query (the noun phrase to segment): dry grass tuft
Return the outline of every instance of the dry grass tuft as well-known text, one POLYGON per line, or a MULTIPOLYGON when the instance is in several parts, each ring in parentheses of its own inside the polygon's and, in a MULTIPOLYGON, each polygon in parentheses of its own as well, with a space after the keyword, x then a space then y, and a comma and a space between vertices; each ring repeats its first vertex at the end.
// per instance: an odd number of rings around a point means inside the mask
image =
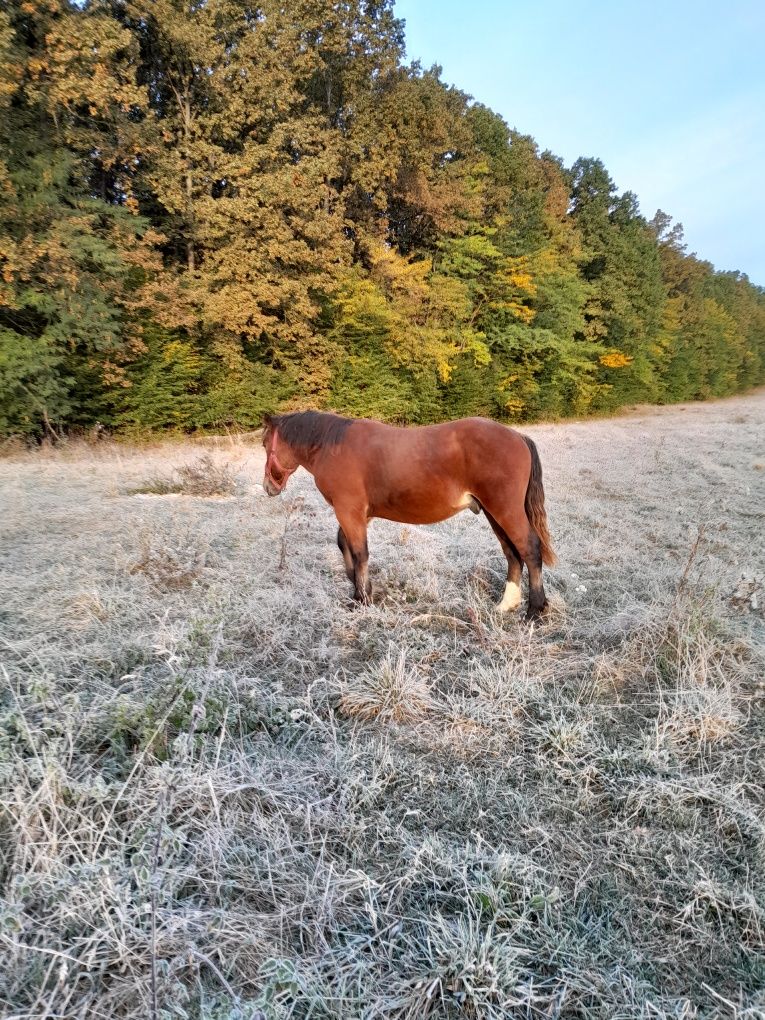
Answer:
POLYGON ((226 462, 216 462, 210 454, 204 454, 193 461, 175 468, 169 476, 157 476, 150 478, 131 490, 132 494, 144 494, 163 495, 178 494, 197 497, 221 497, 233 495, 236 490, 236 475, 231 465, 226 462))
POLYGON ((365 720, 378 719, 383 722, 410 723, 423 718, 434 708, 434 703, 429 686, 413 667, 407 665, 405 648, 397 652, 391 647, 382 660, 371 669, 345 682, 341 689, 338 706, 343 715, 357 717, 365 720))
POLYGON ((139 550, 137 558, 128 564, 128 573, 144 575, 150 583, 160 591, 168 591, 188 588, 201 577, 209 556, 209 547, 195 534, 190 532, 170 533, 147 530, 142 533, 139 539, 139 550))
POLYGON ((65 605, 64 612, 71 622, 72 627, 85 630, 95 621, 102 623, 109 619, 109 611, 97 593, 87 592, 81 592, 69 599, 65 605))
POLYGON ((740 693, 743 676, 741 666, 723 642, 708 635, 694 625, 692 630, 687 625, 675 635, 673 672, 674 684, 669 690, 662 723, 680 742, 705 744, 729 737, 746 719, 743 711, 744 699, 740 693))

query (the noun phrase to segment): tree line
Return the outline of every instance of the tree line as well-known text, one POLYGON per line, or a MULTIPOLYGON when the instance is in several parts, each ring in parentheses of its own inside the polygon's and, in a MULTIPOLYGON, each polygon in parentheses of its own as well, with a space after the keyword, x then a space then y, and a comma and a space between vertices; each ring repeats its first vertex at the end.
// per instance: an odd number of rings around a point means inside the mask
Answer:
POLYGON ((648 221, 631 191, 620 195, 601 160, 580 158, 570 167, 440 78, 440 69, 404 63, 403 25, 389 0, 90 0, 5 0, 0 6, 0 433, 53 435, 98 421, 117 429, 253 427, 274 408, 310 406, 410 423, 477 414, 508 420, 606 412, 637 401, 665 402, 727 395, 765 380, 765 292, 738 272, 720 272, 685 249, 681 227, 660 211, 648 221))

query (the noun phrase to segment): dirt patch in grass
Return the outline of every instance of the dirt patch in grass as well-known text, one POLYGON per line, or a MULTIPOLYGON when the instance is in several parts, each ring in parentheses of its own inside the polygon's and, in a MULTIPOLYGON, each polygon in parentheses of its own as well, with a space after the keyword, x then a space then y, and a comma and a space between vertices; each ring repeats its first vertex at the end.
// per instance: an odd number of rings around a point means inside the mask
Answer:
POLYGON ((294 475, 286 498, 270 500, 259 491, 264 455, 256 443, 210 450, 211 463, 239 479, 231 500, 136 500, 127 493, 151 478, 172 478, 200 452, 192 444, 19 454, 0 462, 3 595, 0 626, 0 1014, 26 1017, 355 1018, 758 1018, 765 1015, 765 663, 762 439, 765 395, 712 404, 637 411, 622 419, 529 428, 541 452, 558 565, 546 575, 553 611, 534 629, 494 611, 503 588, 504 560, 486 521, 466 514, 430 529, 375 522, 370 534, 375 605, 352 608, 331 513, 303 471, 294 475))

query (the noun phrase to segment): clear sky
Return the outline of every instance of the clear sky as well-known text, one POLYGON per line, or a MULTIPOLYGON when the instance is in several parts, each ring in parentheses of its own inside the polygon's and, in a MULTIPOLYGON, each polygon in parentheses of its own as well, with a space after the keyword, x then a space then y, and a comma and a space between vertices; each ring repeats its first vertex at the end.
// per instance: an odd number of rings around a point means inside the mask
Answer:
POLYGON ((396 0, 396 14, 405 19, 408 59, 443 66, 443 78, 501 114, 510 126, 534 137, 542 149, 550 149, 570 165, 579 155, 600 157, 620 190, 633 190, 649 219, 659 207, 683 224, 688 248, 722 269, 738 269, 765 287, 765 0, 643 0, 636 2, 593 0, 396 0))

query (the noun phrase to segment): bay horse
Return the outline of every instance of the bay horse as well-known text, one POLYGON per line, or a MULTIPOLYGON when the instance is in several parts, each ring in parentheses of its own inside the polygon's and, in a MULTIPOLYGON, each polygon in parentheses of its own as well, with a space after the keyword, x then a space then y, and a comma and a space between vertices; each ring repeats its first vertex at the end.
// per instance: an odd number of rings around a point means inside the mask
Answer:
POLYGON ((263 437, 266 459, 263 487, 268 496, 279 495, 299 465, 311 473, 318 489, 334 510, 339 526, 337 540, 357 602, 368 603, 371 595, 368 567, 367 527, 373 517, 408 524, 430 524, 442 521, 467 508, 485 515, 501 545, 508 564, 506 587, 498 610, 515 610, 521 603, 520 581, 524 562, 529 576, 528 620, 535 620, 547 605, 542 579, 542 565, 555 563, 546 517, 541 462, 532 439, 489 419, 471 418, 421 427, 396 427, 373 420, 348 418, 325 412, 307 411, 265 416, 263 437))

